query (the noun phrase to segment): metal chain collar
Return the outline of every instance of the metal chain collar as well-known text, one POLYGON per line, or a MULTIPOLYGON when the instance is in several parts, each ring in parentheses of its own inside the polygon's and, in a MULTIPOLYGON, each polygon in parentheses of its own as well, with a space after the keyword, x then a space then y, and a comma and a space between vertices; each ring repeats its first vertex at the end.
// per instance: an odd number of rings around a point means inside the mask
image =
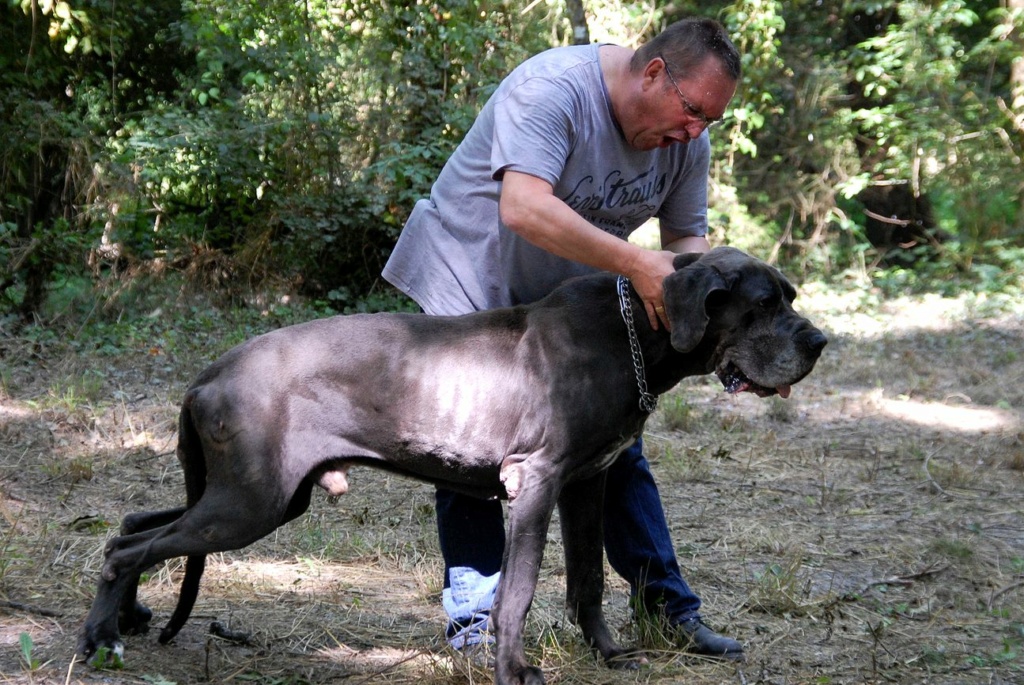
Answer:
POLYGON ((648 392, 643 358, 635 329, 631 303, 628 290, 629 280, 620 274, 617 279, 617 288, 619 297, 621 314, 627 328, 633 363, 640 395, 639 404, 640 409, 647 413, 653 413, 657 406, 658 397, 648 392))

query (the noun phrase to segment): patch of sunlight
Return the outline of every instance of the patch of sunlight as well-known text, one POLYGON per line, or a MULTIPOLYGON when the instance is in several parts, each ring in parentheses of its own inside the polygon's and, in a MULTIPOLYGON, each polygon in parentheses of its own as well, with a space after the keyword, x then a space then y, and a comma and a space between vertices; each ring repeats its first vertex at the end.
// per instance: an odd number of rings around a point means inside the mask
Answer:
POLYGON ((886 298, 866 283, 837 285, 814 281, 809 281, 800 285, 796 308, 822 328, 857 339, 877 338, 886 335, 919 332, 954 333, 965 325, 983 319, 990 325, 998 326, 1001 320, 1013 320, 1024 316, 1024 298, 1007 294, 993 294, 965 292, 956 297, 948 297, 933 293, 886 298))
POLYGON ((16 406, 0 404, 0 426, 5 425, 9 422, 16 421, 23 421, 30 418, 34 415, 32 410, 16 406))
POLYGON ((883 300, 869 289, 835 287, 815 281, 801 285, 795 307, 818 324, 835 333, 862 339, 879 337, 886 334, 920 331, 947 332, 954 330, 964 321, 970 318, 971 306, 966 297, 945 298, 932 294, 883 300))
POLYGON ((879 397, 876 401, 879 410, 891 417, 924 426, 966 433, 973 433, 1010 430, 1018 430, 1021 426, 1021 419, 1015 412, 993 408, 969 406, 954 406, 932 402, 922 402, 906 399, 895 400, 879 397))
POLYGON ((883 313, 891 316, 892 327, 899 331, 915 330, 920 331, 950 331, 962 322, 971 318, 971 305, 968 297, 949 298, 933 293, 927 293, 912 298, 902 297, 885 302, 880 308, 883 313))
POLYGON ((303 559, 299 561, 266 561, 255 559, 235 559, 216 564, 210 569, 214 575, 222 573, 233 580, 249 582, 267 589, 288 590, 295 590, 300 587, 308 591, 314 591, 331 582, 339 580, 341 576, 336 566, 309 559, 303 559))
POLYGON ((628 241, 633 244, 649 249, 660 249, 661 243, 660 228, 660 224, 656 218, 650 219, 628 236, 628 241))
POLYGON ((369 667, 377 669, 384 667, 393 668, 400 665, 437 665, 438 659, 434 655, 419 649, 381 648, 374 648, 358 650, 346 645, 340 645, 336 647, 318 650, 318 654, 323 658, 340 663, 352 664, 353 666, 365 668, 369 667))
POLYGON ((255 558, 230 560, 211 565, 207 572, 212 577, 231 584, 248 584, 266 591, 294 592, 325 595, 340 588, 370 588, 377 590, 384 589, 394 601, 410 601, 418 597, 421 591, 417 579, 406 572, 383 569, 379 564, 335 561, 328 562, 308 557, 298 557, 291 561, 271 561, 255 558))
POLYGON ((132 432, 130 436, 123 439, 122 444, 124 447, 133 448, 139 448, 151 445, 156 442, 157 438, 147 431, 141 431, 140 433, 132 432))

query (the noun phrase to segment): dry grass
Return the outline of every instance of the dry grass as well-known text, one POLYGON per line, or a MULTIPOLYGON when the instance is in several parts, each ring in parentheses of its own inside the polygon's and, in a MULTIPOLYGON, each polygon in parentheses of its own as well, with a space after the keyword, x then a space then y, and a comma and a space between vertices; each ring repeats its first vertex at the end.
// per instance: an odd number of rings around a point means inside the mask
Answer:
MULTIPOLYGON (((817 371, 785 402, 726 396, 712 379, 692 379, 667 398, 649 426, 647 442, 686 577, 704 599, 707 621, 748 645, 745 664, 723 664, 679 654, 658 625, 630 620, 625 582, 609 576, 606 613, 626 641, 638 641, 650 651, 650 664, 637 672, 612 672, 595 663, 561 610, 564 576, 557 532, 552 537, 527 631, 531 654, 553 683, 1024 683, 1024 358, 1024 316, 1010 307, 987 308, 976 298, 875 303, 854 292, 812 294, 801 306, 830 331, 832 341, 817 371)), ((194 617, 172 645, 159 647, 153 635, 128 638, 124 671, 96 671, 71 661, 76 632, 91 600, 104 542, 125 513, 180 504, 183 494, 173 450, 177 398, 192 376, 213 356, 175 357, 148 348, 114 357, 39 354, 37 345, 7 335, 0 344, 0 614, 0 683, 412 683, 433 685, 489 682, 492 675, 445 652, 441 643, 440 573, 430 487, 363 468, 352 473, 352 492, 334 502, 320 496, 305 517, 242 552, 212 557, 194 617), (213 619, 250 636, 249 644, 236 644, 206 633, 213 619), (22 633, 32 637, 31 665, 25 662, 18 643, 22 633)), ((161 624, 173 604, 181 562, 154 570, 141 591, 161 624)))

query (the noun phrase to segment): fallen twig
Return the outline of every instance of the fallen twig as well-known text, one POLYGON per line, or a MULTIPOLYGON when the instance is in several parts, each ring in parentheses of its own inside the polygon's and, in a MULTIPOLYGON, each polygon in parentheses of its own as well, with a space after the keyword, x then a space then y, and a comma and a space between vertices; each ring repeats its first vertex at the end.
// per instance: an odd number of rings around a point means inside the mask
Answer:
POLYGON ((988 610, 991 610, 996 599, 1007 593, 1022 587, 1024 587, 1024 581, 1020 581, 1007 586, 992 594, 987 604, 988 610))
POLYGON ((926 477, 934 490, 943 495, 949 495, 935 480, 932 476, 928 467, 931 458, 936 454, 938 450, 928 454, 923 463, 923 469, 926 477))
POLYGON ((0 607, 6 608, 47 617, 57 618, 63 616, 61 612, 31 605, 5 600, 0 600, 0 607))
POLYGON ((252 637, 250 633, 243 631, 235 631, 228 628, 222 623, 218 621, 212 621, 209 627, 210 634, 233 643, 248 646, 252 646, 252 637))
POLYGON ((870 582, 855 593, 846 593, 839 598, 839 601, 844 601, 862 595, 874 587, 891 585, 907 587, 913 585, 915 581, 919 580, 926 577, 937 575, 947 569, 948 565, 936 568, 934 564, 920 571, 905 575, 891 577, 870 582))

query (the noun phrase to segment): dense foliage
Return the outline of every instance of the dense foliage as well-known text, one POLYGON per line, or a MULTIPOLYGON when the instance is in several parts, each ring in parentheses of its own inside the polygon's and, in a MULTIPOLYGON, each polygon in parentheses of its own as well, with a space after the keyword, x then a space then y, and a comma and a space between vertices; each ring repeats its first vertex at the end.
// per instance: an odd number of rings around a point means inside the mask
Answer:
MULTIPOLYGON (((564 3, 472 0, 402 3, 337 0, 244 0, 229 6, 209 0, 156 0, 130 8, 113 0, 6 0, 0 36, 0 312, 37 316, 55 289, 82 276, 107 285, 173 269, 195 281, 241 293, 253 285, 305 292, 343 309, 364 302, 414 200, 422 195, 501 76, 530 53, 574 40, 564 3)), ((726 22, 745 56, 745 80, 725 124, 715 135, 716 237, 829 274, 857 268, 883 282, 914 286, 951 272, 989 287, 1004 287, 1024 259, 1024 80, 1021 0, 915 0, 678 2, 658 5, 597 0, 586 3, 592 39, 630 44, 679 16, 703 12, 726 22)))
POLYGON ((881 276, 907 279, 956 273, 998 289, 1020 269, 1024 212, 1024 70, 1021 62, 1023 5, 1011 10, 997 0, 969 4, 958 0, 883 2, 751 2, 728 4, 722 10, 745 53, 748 70, 727 154, 734 163, 723 183, 735 185, 744 203, 772 222, 771 236, 780 248, 830 268, 861 264, 890 266, 881 276))

